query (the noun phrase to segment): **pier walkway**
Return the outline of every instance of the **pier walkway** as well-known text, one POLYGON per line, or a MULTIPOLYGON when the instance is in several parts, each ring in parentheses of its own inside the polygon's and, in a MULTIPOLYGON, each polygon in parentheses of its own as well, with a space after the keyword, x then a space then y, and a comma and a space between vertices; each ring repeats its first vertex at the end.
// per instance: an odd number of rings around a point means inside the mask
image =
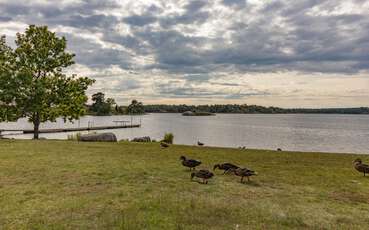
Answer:
MULTIPOLYGON (((138 128, 142 125, 140 124, 135 124, 129 125, 123 124, 125 125, 104 126, 88 127, 67 128, 44 129, 40 129, 39 132, 40 133, 52 133, 67 132, 86 131, 98 130, 115 129, 134 128, 138 128)), ((0 129, 0 135, 4 132, 19 132, 25 134, 29 134, 34 133, 34 130, 32 129, 0 129)))

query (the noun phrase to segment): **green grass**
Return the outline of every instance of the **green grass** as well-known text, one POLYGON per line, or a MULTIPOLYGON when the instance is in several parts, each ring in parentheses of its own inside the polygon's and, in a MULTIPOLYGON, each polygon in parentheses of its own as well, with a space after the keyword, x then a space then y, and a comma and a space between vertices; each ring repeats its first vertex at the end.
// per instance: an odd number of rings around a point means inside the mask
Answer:
MULTIPOLYGON (((172 229, 369 229, 369 177, 365 177, 353 170, 352 162, 358 155, 311 153, 301 153, 181 146, 172 146, 167 149, 161 149, 158 143, 85 143, 66 141, 25 141, 1 140, 0 148, 0 229, 172 229), (201 168, 212 168, 213 163, 232 162, 249 167, 257 171, 259 175, 252 178, 252 182, 243 184, 239 183, 239 178, 231 175, 221 175, 221 171, 215 171, 215 178, 205 185, 190 181, 190 172, 180 165, 179 155, 184 155, 201 160, 203 164, 201 168)), ((369 161, 369 156, 361 156, 365 161, 369 161)))

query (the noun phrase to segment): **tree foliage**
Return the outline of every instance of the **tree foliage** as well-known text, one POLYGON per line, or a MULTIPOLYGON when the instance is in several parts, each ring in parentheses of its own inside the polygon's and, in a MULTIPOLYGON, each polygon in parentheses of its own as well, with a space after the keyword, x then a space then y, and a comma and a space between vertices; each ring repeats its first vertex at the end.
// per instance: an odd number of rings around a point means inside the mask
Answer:
POLYGON ((337 108, 315 109, 311 109, 295 108, 287 109, 276 107, 267 107, 255 105, 240 104, 227 104, 223 105, 219 104, 213 105, 145 105, 144 108, 145 112, 150 113, 182 113, 188 111, 198 112, 221 113, 241 113, 246 114, 263 113, 267 114, 300 113, 311 113, 334 114, 369 114, 369 107, 351 108, 337 108))
POLYGON ((45 26, 36 27, 38 26, 31 25, 26 30, 24 34, 18 32, 15 43, 17 48, 13 49, 6 45, 5 36, 2 36, 0 42, 0 121, 13 121, 23 117, 28 117, 29 121, 33 123, 34 127, 34 138, 38 138, 39 128, 40 122, 54 121, 59 117, 70 120, 77 119, 85 113, 84 105, 87 101, 87 97, 85 93, 88 88, 94 81, 86 77, 68 76, 64 73, 64 69, 74 64, 73 59, 75 55, 66 51, 66 39, 63 37, 58 37, 45 26))
POLYGON ((93 104, 92 104, 90 109, 94 114, 99 116, 106 115, 110 115, 113 109, 113 106, 116 105, 115 101, 113 98, 109 98, 105 99, 105 94, 101 92, 99 92, 94 94, 93 93, 92 98, 93 104))
POLYGON ((145 110, 142 102, 138 102, 137 100, 132 100, 131 104, 127 107, 127 113, 130 114, 136 115, 137 114, 144 114, 145 112, 145 110))

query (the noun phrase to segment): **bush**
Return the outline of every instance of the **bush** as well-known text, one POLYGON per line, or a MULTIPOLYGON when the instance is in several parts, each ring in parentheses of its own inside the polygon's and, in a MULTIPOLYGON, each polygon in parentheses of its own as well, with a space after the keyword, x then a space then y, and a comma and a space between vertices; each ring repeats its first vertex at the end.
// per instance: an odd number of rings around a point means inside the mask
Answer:
POLYGON ((162 141, 169 144, 173 144, 174 135, 171 133, 165 133, 164 138, 162 141))

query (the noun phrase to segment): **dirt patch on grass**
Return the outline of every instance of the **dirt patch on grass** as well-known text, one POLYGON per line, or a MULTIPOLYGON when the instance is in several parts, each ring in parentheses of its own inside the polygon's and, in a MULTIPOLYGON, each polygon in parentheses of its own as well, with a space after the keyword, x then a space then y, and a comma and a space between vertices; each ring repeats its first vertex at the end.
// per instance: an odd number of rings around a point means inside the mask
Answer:
POLYGON ((347 203, 362 203, 369 204, 369 194, 361 194, 353 192, 346 191, 342 192, 342 191, 339 192, 335 191, 337 192, 332 192, 329 196, 330 199, 335 199, 333 200, 347 203))

